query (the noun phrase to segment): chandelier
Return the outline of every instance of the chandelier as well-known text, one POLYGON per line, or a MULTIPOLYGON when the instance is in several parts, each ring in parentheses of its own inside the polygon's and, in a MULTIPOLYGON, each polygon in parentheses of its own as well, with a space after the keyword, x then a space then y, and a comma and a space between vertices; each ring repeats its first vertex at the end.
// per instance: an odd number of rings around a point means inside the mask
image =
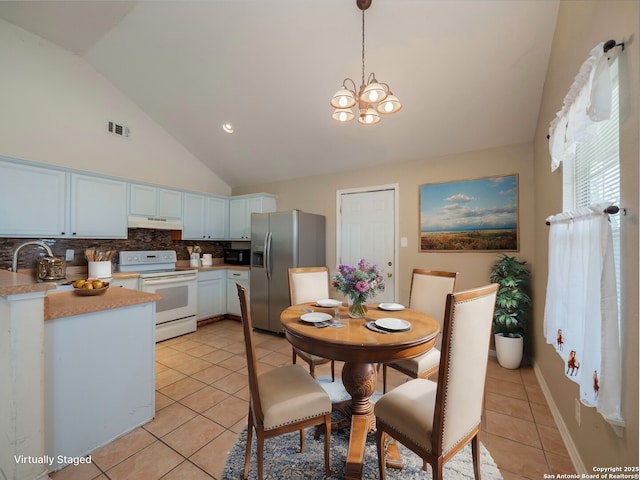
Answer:
POLYGON ((341 88, 335 93, 330 102, 331 106, 335 109, 331 117, 340 122, 348 122, 355 118, 352 108, 357 104, 359 113, 358 122, 364 125, 372 125, 380 122, 380 114, 391 114, 400 110, 402 105, 396 96, 391 91, 388 84, 377 81, 373 72, 368 77, 365 84, 365 30, 364 11, 370 7, 372 0, 356 0, 356 4, 362 12, 362 78, 357 97, 355 83, 350 77, 344 80, 341 88))

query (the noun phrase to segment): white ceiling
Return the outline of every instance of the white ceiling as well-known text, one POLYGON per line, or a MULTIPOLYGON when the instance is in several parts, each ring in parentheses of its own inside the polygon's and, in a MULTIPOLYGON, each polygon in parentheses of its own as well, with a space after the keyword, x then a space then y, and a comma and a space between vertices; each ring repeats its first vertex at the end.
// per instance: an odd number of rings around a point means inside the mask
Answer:
POLYGON ((340 124, 332 119, 329 99, 347 76, 361 83, 361 13, 354 0, 170 0, 154 1, 0 1, 0 17, 80 55, 232 187, 363 168, 370 165, 427 159, 449 154, 532 141, 534 133, 557 14, 559 0, 375 0, 365 14, 366 75, 373 71, 380 82, 387 82, 405 106, 399 113, 383 118, 379 125, 340 124), (234 124, 237 133, 226 135, 220 127, 226 121, 234 124))

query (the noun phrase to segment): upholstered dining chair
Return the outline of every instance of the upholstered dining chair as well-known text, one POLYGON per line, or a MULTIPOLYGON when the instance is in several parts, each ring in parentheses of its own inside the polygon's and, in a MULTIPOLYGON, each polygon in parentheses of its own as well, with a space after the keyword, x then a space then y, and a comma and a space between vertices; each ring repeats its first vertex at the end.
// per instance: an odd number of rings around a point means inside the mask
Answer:
POLYGON ((317 425, 325 434, 324 452, 326 477, 330 476, 330 450, 331 416, 332 405, 329 396, 315 380, 300 365, 286 365, 272 369, 260 375, 257 374, 252 325, 245 288, 236 283, 239 298, 246 351, 250 396, 244 471, 244 479, 248 478, 253 430, 255 429, 257 440, 257 457, 258 479, 263 480, 263 455, 265 439, 300 430, 300 451, 304 453, 304 428, 317 425))
POLYGON ((383 393, 387 392, 387 367, 393 368, 412 378, 428 378, 437 371, 440 359, 440 348, 442 341, 442 328, 447 294, 454 292, 457 282, 458 272, 453 272, 418 269, 413 269, 409 301, 409 307, 427 314, 438 321, 441 327, 441 332, 438 336, 436 346, 426 353, 417 357, 383 365, 383 393))
POLYGON ((447 295, 444 323, 444 334, 437 382, 422 378, 411 380, 383 395, 376 403, 374 409, 376 420, 376 441, 381 480, 386 478, 384 453, 386 437, 390 436, 414 452, 431 465, 433 480, 441 480, 443 465, 470 441, 475 480, 480 480, 480 446, 479 435, 492 320, 498 284, 491 284, 486 286, 447 295))
MULTIPOLYGON (((322 299, 329 299, 329 272, 327 267, 299 267, 299 268, 288 268, 289 289, 290 305, 316 301, 322 299)), ((334 361, 318 356, 310 354, 292 346, 292 363, 296 364, 298 356, 309 365, 310 374, 315 378, 315 366, 321 364, 331 362, 331 375, 332 381, 335 381, 335 366, 334 361)))

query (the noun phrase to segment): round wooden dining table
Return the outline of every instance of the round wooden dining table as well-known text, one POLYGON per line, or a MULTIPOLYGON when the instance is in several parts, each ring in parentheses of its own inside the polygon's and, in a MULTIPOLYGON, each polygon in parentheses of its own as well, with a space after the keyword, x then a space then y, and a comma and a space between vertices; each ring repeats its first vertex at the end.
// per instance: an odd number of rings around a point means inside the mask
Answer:
POLYGON ((350 440, 344 479, 360 479, 362 475, 364 452, 367 435, 374 425, 375 417, 370 399, 376 388, 376 364, 391 362, 420 355, 431 349, 435 344, 440 327, 436 320, 421 312, 407 308, 399 311, 386 311, 379 309, 377 305, 369 305, 365 319, 351 319, 346 306, 339 307, 340 321, 345 326, 338 328, 332 326, 320 327, 302 320, 301 316, 310 311, 326 313, 333 316, 335 308, 323 308, 311 303, 292 305, 283 311, 280 318, 287 340, 295 347, 309 353, 330 359, 345 362, 342 371, 342 380, 345 388, 351 396, 351 402, 348 408, 351 419, 350 440), (366 327, 367 322, 384 318, 400 319, 409 322, 410 328, 405 331, 388 331, 380 329, 374 331, 366 327))

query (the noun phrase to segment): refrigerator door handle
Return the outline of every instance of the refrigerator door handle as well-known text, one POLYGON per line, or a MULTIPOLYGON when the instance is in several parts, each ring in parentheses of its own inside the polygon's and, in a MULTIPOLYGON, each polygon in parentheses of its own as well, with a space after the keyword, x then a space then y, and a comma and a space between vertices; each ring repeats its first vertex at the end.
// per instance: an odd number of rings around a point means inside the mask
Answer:
POLYGON ((272 231, 268 231, 265 237, 265 272, 268 280, 271 281, 271 247, 272 231))

